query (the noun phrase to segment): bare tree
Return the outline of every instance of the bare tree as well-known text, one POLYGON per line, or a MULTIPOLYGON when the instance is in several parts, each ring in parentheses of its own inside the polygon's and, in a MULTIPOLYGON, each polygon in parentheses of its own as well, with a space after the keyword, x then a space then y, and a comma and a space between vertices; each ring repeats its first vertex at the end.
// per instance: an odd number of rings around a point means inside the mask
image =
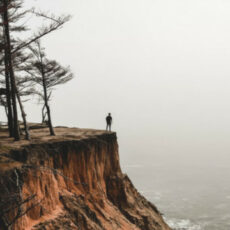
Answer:
POLYGON ((11 175, 8 176, 8 182, 4 181, 4 179, 0 180, 0 219, 1 226, 3 226, 5 230, 11 230, 14 225, 18 219, 19 219, 32 209, 37 206, 40 205, 40 200, 39 202, 36 198, 36 194, 31 194, 25 197, 22 193, 22 187, 23 183, 21 179, 20 178, 21 172, 20 172, 16 169, 15 168, 11 175))
POLYGON ((22 191, 22 187, 24 183, 23 180, 23 175, 25 175, 30 171, 34 172, 34 176, 37 177, 37 172, 41 172, 49 175, 57 175, 63 177, 65 181, 71 183, 75 185, 80 185, 88 187, 88 184, 77 181, 63 174, 60 170, 53 168, 43 166, 26 164, 19 170, 15 168, 10 175, 9 174, 7 180, 4 180, 4 176, 0 178, 0 226, 4 228, 0 230, 9 230, 13 229, 17 221, 24 216, 30 211, 40 205, 44 211, 45 208, 42 204, 45 198, 45 196, 41 199, 37 199, 37 194, 31 191, 30 186, 28 189, 29 194, 25 196, 22 191))

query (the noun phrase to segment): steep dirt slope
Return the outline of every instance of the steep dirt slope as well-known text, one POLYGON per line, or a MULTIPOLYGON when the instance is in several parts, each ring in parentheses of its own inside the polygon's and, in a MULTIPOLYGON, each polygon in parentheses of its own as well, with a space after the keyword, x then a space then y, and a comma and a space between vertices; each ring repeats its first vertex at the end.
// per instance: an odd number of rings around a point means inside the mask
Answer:
POLYGON ((91 130, 56 128, 57 136, 53 138, 46 136, 47 130, 37 130, 33 132, 33 142, 22 141, 21 143, 13 144, 7 138, 3 139, 0 157, 0 230, 6 229, 7 223, 13 222, 13 230, 47 230, 57 229, 68 230, 72 229, 81 230, 117 230, 121 229, 126 230, 169 230, 157 208, 137 192, 127 175, 122 174, 120 167, 117 141, 116 134, 108 132, 91 130), (14 221, 15 216, 21 217, 14 221))

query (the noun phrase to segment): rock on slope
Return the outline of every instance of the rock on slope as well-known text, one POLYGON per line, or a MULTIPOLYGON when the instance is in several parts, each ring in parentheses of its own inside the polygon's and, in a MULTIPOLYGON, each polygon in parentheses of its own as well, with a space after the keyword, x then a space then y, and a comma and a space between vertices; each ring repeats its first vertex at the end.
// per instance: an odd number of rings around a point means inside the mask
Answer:
MULTIPOLYGON (((38 132, 33 134, 36 141, 28 143, 22 143, 21 145, 9 150, 5 142, 2 149, 6 149, 0 155, 0 229, 6 229, 7 223, 13 222, 12 230, 48 230, 57 229, 68 230, 72 229, 81 230, 166 230, 170 229, 164 221, 161 215, 155 206, 146 200, 134 187, 127 175, 122 174, 120 167, 117 140, 115 133, 106 133, 101 131, 85 130, 83 135, 77 135, 84 130, 77 129, 70 129, 56 128, 58 135, 54 138, 37 138, 38 132), (14 218, 18 215, 21 218, 14 218)), ((40 136, 44 137, 44 133, 40 136)))

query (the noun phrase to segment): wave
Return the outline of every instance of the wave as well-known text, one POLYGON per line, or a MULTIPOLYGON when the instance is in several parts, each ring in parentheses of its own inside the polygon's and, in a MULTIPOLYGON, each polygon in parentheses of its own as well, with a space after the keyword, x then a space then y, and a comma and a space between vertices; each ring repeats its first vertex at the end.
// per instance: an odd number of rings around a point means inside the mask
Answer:
POLYGON ((190 220, 186 219, 178 219, 174 218, 168 219, 169 218, 164 218, 168 225, 174 230, 203 230, 203 227, 201 225, 193 223, 190 220))

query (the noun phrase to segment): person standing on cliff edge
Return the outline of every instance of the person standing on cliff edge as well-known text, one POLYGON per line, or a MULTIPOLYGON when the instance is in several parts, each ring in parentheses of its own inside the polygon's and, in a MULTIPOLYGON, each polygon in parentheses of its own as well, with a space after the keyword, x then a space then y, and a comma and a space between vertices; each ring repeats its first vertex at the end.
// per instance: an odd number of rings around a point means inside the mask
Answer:
POLYGON ((107 123, 106 127, 106 131, 109 131, 107 130, 111 131, 111 127, 112 121, 111 113, 108 113, 108 116, 106 118, 106 123, 107 123))

